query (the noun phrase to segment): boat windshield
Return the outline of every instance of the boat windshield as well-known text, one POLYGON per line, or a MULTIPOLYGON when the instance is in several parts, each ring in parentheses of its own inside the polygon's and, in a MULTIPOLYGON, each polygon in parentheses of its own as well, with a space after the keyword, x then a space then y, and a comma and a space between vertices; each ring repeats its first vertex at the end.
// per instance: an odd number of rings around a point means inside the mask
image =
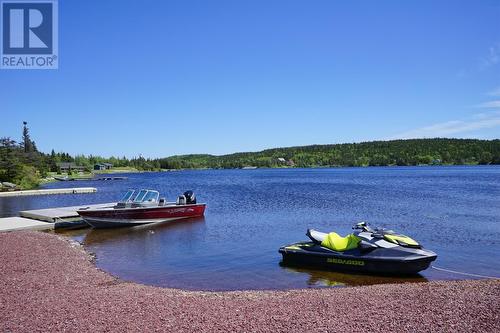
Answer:
POLYGON ((133 195, 136 192, 133 190, 128 190, 126 194, 124 195, 120 201, 121 202, 127 202, 131 201, 131 199, 133 195))
POLYGON ((134 200, 134 202, 142 202, 145 196, 148 191, 146 190, 141 190, 137 195, 134 200))
POLYGON ((159 192, 155 191, 148 191, 146 195, 145 196, 142 201, 145 202, 157 202, 159 197, 159 192))

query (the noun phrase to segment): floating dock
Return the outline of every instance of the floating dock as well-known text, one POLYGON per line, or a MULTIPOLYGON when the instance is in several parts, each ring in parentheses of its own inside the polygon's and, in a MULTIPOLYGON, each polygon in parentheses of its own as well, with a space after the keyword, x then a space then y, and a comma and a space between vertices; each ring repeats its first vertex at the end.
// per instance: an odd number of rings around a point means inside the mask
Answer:
POLYGON ((43 221, 53 223, 63 221, 79 220, 82 218, 78 215, 77 210, 84 208, 88 208, 93 209, 98 208, 111 207, 117 204, 115 203, 106 203, 104 204, 98 204, 84 205, 45 209, 33 210, 20 211, 19 213, 21 217, 23 217, 43 221))
POLYGON ((93 187, 81 187, 79 188, 68 188, 50 189, 30 190, 14 191, 4 192, 0 192, 0 197, 13 197, 17 196, 40 195, 63 194, 74 194, 93 193, 97 192, 97 189, 93 187))
POLYGON ((77 211, 82 208, 101 208, 114 206, 117 203, 107 203, 103 204, 98 204, 84 205, 65 207, 20 211, 20 217, 14 217, 0 218, 0 232, 22 230, 41 230, 65 228, 85 227, 87 225, 78 214, 77 211))
POLYGON ((77 178, 79 177, 71 178, 63 178, 59 177, 55 178, 55 180, 60 181, 95 181, 114 180, 124 180, 128 179, 128 177, 116 176, 118 177, 110 176, 108 177, 101 177, 93 178, 87 177, 77 178))
POLYGON ((54 229, 56 224, 38 221, 31 219, 20 217, 8 217, 6 218, 0 218, 0 232, 12 231, 27 230, 47 230, 54 229))

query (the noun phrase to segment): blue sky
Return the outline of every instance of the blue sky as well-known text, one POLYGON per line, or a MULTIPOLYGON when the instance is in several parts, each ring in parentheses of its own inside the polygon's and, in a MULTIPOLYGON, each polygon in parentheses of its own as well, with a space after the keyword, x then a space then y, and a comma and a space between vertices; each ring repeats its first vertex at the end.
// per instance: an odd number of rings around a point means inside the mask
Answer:
POLYGON ((59 70, 0 70, 0 135, 19 139, 23 120, 27 121, 40 150, 90 154, 158 157, 189 153, 208 153, 219 154, 284 146, 335 143, 414 137, 451 137, 500 138, 500 1, 241 1, 158 1, 64 0, 59 3, 59 70))

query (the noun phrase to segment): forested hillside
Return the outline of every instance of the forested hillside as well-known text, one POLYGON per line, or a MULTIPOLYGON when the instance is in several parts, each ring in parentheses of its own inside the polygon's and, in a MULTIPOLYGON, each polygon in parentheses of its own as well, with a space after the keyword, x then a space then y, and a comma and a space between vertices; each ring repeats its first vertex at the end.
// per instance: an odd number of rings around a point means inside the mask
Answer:
POLYGON ((305 167, 350 166, 386 166, 393 165, 406 166, 426 164, 446 164, 450 165, 473 164, 500 164, 500 140, 450 139, 421 139, 382 141, 342 144, 302 146, 270 149, 257 152, 238 153, 220 156, 208 155, 186 155, 164 158, 159 160, 161 168, 169 169, 190 168, 239 168, 247 166, 266 167, 282 167, 286 166, 305 167))
POLYGON ((13 182, 20 188, 34 188, 50 172, 60 173, 58 162, 73 162, 79 166, 83 166, 88 172, 92 171, 94 163, 111 162, 114 167, 129 168, 142 171, 158 171, 162 169, 242 168, 247 167, 317 167, 360 166, 397 166, 428 165, 500 164, 500 140, 450 139, 418 139, 323 145, 317 145, 270 149, 257 152, 245 152, 218 156, 205 154, 174 156, 157 159, 148 159, 141 156, 129 159, 125 157, 110 157, 106 158, 94 155, 86 156, 82 155, 72 156, 67 153, 53 151, 49 154, 38 151, 35 143, 30 137, 27 123, 23 125, 22 139, 19 143, 7 137, 0 138, 0 182, 13 182))

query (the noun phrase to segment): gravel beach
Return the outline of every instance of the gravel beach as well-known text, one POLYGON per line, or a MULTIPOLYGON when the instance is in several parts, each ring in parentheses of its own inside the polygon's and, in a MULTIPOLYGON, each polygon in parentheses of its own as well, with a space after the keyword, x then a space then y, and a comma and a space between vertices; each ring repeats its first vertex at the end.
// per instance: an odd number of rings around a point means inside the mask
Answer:
POLYGON ((281 291, 212 292, 191 292, 147 286, 123 281, 97 269, 82 247, 56 235, 38 232, 14 232, 0 234, 0 332, 65 331, 113 331, 236 332, 380 332, 384 331, 415 332, 457 332, 461 331, 500 332, 500 280, 450 281, 438 281, 423 283, 379 285, 359 287, 281 291))

